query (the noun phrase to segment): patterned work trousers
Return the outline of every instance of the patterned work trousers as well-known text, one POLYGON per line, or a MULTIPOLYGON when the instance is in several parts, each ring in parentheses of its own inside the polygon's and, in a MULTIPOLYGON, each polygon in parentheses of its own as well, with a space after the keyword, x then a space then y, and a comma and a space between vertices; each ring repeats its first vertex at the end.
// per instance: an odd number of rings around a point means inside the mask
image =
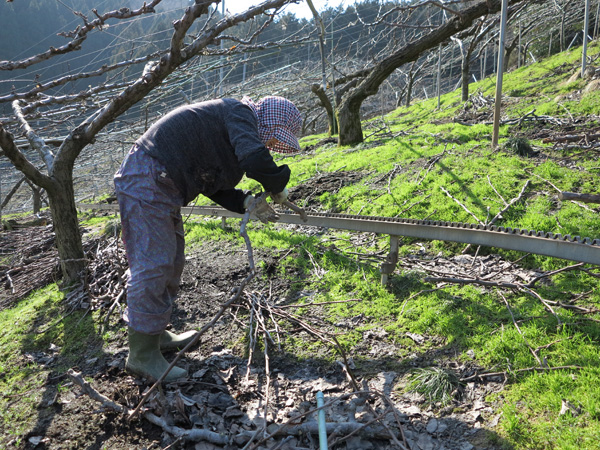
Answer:
POLYGON ((173 301, 176 297, 185 260, 183 224, 180 209, 183 205, 183 197, 167 174, 163 165, 134 145, 124 160, 114 179, 115 187, 120 210, 123 240, 129 264, 130 276, 127 286, 127 307, 124 314, 124 318, 128 325, 136 331, 146 334, 158 334, 164 331, 170 319, 173 301))

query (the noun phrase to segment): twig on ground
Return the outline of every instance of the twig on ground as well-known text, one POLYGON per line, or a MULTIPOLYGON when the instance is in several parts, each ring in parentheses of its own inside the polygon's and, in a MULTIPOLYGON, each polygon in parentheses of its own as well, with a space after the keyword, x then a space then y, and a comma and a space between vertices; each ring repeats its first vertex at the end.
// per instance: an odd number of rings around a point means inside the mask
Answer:
POLYGON ((534 278, 533 280, 526 284, 526 287, 533 287, 539 281, 545 278, 547 278, 556 274, 577 269, 581 268, 585 263, 578 263, 573 265, 565 267, 549 272, 544 273, 534 278))
POLYGON ((508 206, 508 204, 501 194, 498 192, 492 183, 489 175, 487 175, 487 179, 489 184, 494 191, 500 199, 501 199, 505 206, 508 206))
POLYGON ((484 225, 482 221, 478 219, 476 215, 471 212, 468 208, 457 199, 450 194, 443 186, 440 186, 440 188, 446 195, 452 199, 460 206, 478 222, 479 224, 484 225))
POLYGON ((460 379, 461 382, 466 382, 471 381, 475 379, 481 378, 485 378, 501 376, 508 378, 508 374, 511 373, 516 374, 520 373, 533 372, 539 372, 559 370, 581 370, 584 368, 582 366, 570 365, 565 366, 547 367, 533 367, 520 369, 516 369, 499 372, 485 372, 476 374, 460 379))
POLYGON ((555 189, 558 193, 562 192, 562 190, 558 188, 558 187, 548 180, 526 169, 526 170, 529 174, 534 176, 540 179, 548 184, 555 189))
POLYGON ((505 296, 499 290, 499 294, 503 300, 510 314, 513 323, 515 327, 523 339, 526 345, 540 366, 540 367, 544 367, 540 359, 537 354, 532 348, 517 323, 514 316, 511 308, 505 296))
POLYGON ((497 213, 487 225, 493 225, 498 219, 502 218, 502 214, 503 214, 513 205, 517 202, 520 201, 524 194, 526 189, 528 186, 531 180, 527 180, 523 186, 520 192, 517 197, 513 198, 502 210, 497 213))
POLYGON ((554 310, 548 303, 549 302, 544 299, 536 292, 532 289, 527 287, 523 287, 522 290, 536 298, 553 314, 557 321, 557 325, 558 327, 562 326, 562 323, 560 319, 554 310))
POLYGON ((512 283, 496 281, 487 281, 475 278, 471 279, 464 278, 446 277, 425 277, 423 281, 434 283, 441 283, 464 284, 476 284, 489 287, 498 287, 512 289, 519 289, 525 286, 517 283, 512 283))
POLYGON ((102 334, 103 330, 106 330, 107 325, 110 317, 116 306, 120 306, 120 301, 125 294, 127 289, 123 288, 122 288, 118 295, 116 297, 111 306, 107 312, 102 325, 99 330, 99 334, 102 334))
POLYGON ((570 340, 573 339, 574 336, 570 336, 568 337, 563 339, 559 339, 551 342, 547 344, 542 346, 538 346, 534 351, 534 352, 536 355, 542 350, 548 349, 550 347, 555 344, 566 340, 570 340))

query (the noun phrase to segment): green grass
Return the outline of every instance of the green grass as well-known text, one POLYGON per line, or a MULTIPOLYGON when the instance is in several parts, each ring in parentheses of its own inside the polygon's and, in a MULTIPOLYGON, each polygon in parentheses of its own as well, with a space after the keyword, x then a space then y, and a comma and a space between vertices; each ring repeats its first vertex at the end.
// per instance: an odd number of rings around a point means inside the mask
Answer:
POLYGON ((48 392, 46 385, 50 383, 50 378, 60 376, 70 367, 78 364, 85 358, 94 356, 99 343, 94 331, 95 327, 93 318, 79 311, 68 314, 63 310, 62 301, 65 295, 57 289, 57 285, 53 284, 32 294, 16 306, 0 313, 0 327, 3 331, 0 337, 0 426, 7 434, 17 437, 32 426, 51 407, 47 405, 53 395, 48 392), (57 364, 40 365, 39 358, 56 356, 57 364))
MULTIPOLYGON (((600 313, 582 315, 556 306, 552 312, 539 299, 522 290, 493 290, 471 285, 453 285, 439 289, 414 267, 397 269, 386 286, 381 286, 378 262, 389 249, 389 237, 330 230, 309 235, 292 231, 276 224, 250 223, 247 230, 254 248, 268 252, 278 262, 267 275, 267 262, 258 259, 259 280, 268 284, 268 276, 290 280, 292 294, 310 292, 298 301, 330 302, 319 310, 320 318, 350 355, 360 345, 365 352, 355 359, 358 370, 368 373, 378 369, 369 358, 365 332, 384 328, 390 341, 396 344, 395 369, 409 373, 411 355, 428 356, 433 351, 447 351, 462 362, 480 366, 484 370, 507 373, 505 389, 488 397, 502 417, 494 432, 513 449, 600 449, 600 400, 599 375, 600 313), (539 372, 532 349, 552 367, 567 366, 571 368, 539 372), (560 414, 562 398, 581 408, 580 415, 560 414), (348 329, 337 325, 360 316, 361 325, 348 329), (406 336, 408 332, 428 337, 421 346, 406 336)), ((299 186, 314 177, 341 172, 361 173, 361 180, 318 196, 321 210, 356 214, 467 222, 489 222, 529 183, 521 199, 504 212, 496 225, 600 238, 600 222, 597 211, 558 199, 558 190, 599 193, 597 154, 578 149, 556 150, 549 144, 524 136, 534 125, 500 127, 500 148, 491 149, 491 124, 461 125, 452 120, 464 107, 457 91, 442 96, 442 108, 437 109, 437 99, 418 102, 366 123, 364 128, 375 129, 377 120, 384 120, 395 137, 373 135, 361 145, 340 147, 330 143, 307 153, 277 160, 293 169, 289 187, 299 186), (533 151, 541 151, 546 157, 537 159, 519 146, 525 141, 533 151), (567 165, 560 161, 571 156, 576 164, 567 165)), ((1 425, 17 436, 30 427, 40 403, 40 393, 49 373, 24 359, 23 352, 46 351, 52 343, 59 347, 65 366, 100 351, 93 318, 74 313, 60 321, 62 294, 52 285, 0 314, 0 326, 6 331, 0 338, 1 425)), ((519 117, 535 109, 535 114, 567 118, 598 113, 600 102, 599 92, 571 98, 586 85, 583 79, 567 82, 580 63, 580 48, 505 74, 505 117, 519 117)), ((553 276, 549 283, 536 285, 536 292, 548 302, 570 303, 576 297, 578 307, 600 308, 600 281, 597 268, 589 273, 569 270, 553 276)), ((228 219, 225 230, 217 218, 186 218, 185 227, 188 253, 201 242, 226 242, 244 248, 239 232, 239 220, 228 219)), ((480 253, 496 253, 527 270, 554 270, 570 266, 573 262, 512 251, 487 248, 480 253)), ((404 238, 399 252, 402 257, 425 253, 452 256, 463 252, 465 245, 440 241, 424 242, 404 238)), ((327 361, 340 358, 335 350, 322 343, 289 336, 285 350, 300 360, 318 355, 327 361)), ((445 379, 436 359, 410 388, 427 395, 456 388, 455 379, 445 379)), ((471 85, 470 91, 493 97, 495 80, 491 77, 471 85)), ((112 217, 83 216, 85 226, 102 228, 112 217)), ((326 135, 303 137, 301 146, 316 145, 326 135)), ((259 191, 259 184, 247 179, 239 187, 259 191)), ((591 58, 600 52, 600 44, 593 42, 588 49, 591 58)), ((431 402, 450 400, 433 394, 431 402)), ((307 315, 311 310, 304 308, 294 312, 307 315)))

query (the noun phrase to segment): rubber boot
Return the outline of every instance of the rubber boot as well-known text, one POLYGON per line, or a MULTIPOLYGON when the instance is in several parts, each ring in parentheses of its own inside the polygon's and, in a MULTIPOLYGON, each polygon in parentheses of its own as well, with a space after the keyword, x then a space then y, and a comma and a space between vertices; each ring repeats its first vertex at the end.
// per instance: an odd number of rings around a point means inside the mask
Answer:
POLYGON ((171 332, 165 330, 160 336, 160 350, 162 351, 179 350, 183 349, 186 345, 194 339, 198 333, 197 331, 189 331, 179 334, 175 334, 171 332))
MULTIPOLYGON (((161 353, 159 343, 161 334, 153 335, 143 334, 128 327, 129 349, 129 354, 126 363, 125 369, 137 375, 156 381, 162 375, 170 365, 161 353)), ((187 371, 175 366, 170 371, 164 380, 166 382, 171 382, 188 376, 187 371)))

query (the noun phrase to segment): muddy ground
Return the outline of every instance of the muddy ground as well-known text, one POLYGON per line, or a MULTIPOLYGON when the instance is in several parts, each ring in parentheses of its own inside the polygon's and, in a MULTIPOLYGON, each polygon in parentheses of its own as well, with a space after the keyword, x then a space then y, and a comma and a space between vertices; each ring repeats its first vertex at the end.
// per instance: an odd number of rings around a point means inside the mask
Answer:
MULTIPOLYGON (((196 450, 239 449, 318 449, 316 430, 316 393, 324 392, 330 448, 346 450, 404 448, 423 450, 445 449, 456 450, 511 448, 492 430, 501 418, 496 405, 485 402, 488 394, 503 390, 502 377, 476 378, 459 385, 448 406, 429 405, 421 395, 403 393, 408 373, 415 368, 436 366, 467 380, 479 368, 457 359, 463 349, 455 349, 431 336, 406 335, 424 350, 400 357, 407 352, 380 327, 364 333, 362 343, 341 356, 327 340, 336 333, 365 324, 370 318, 358 315, 333 324, 324 322, 318 305, 296 321, 282 319, 278 326, 270 324, 271 341, 265 354, 263 338, 254 347, 249 339, 249 316, 247 307, 231 307, 178 364, 188 369, 190 378, 165 385, 147 400, 143 416, 129 422, 125 415, 92 399, 61 368, 60 349, 50 348, 44 352, 20 355, 21 364, 32 364, 49 373, 38 398, 36 423, 17 438, 0 436, 0 448, 33 449, 192 449, 196 450), (189 430, 206 430, 205 437, 191 439, 189 430), (161 417, 162 426, 149 422, 150 417, 161 417), (268 438, 283 423, 287 428, 268 438), (254 349, 252 363, 248 365, 250 347, 254 349), (303 355, 293 353, 298 347, 306 349, 303 355), (286 346, 286 340, 294 340, 295 346, 286 346)), ((177 332, 206 325, 249 273, 246 246, 241 238, 234 241, 206 242, 190 250, 182 280, 180 296, 173 311, 171 330, 177 332)), ((112 336, 106 342, 99 339, 72 369, 89 381, 92 388, 123 407, 134 409, 151 383, 129 375, 123 370, 127 353, 126 328, 116 309, 107 324, 112 336)), ((279 260, 291 251, 255 251, 254 259, 262 270, 245 288, 238 305, 257 297, 271 308, 293 314, 294 308, 285 308, 311 293, 298 288, 307 274, 299 273, 284 279, 276 276, 279 260)), ((346 184, 358 182, 366 173, 341 172, 323 174, 289 191, 291 200, 304 199, 308 208, 316 208, 321 192, 334 193, 346 184)), ((447 268, 472 265, 469 255, 460 255, 451 261, 438 261, 447 268)), ((46 278, 27 271, 27 279, 47 282, 46 278)), ((41 231, 36 238, 48 249, 48 240, 41 231)), ((239 221, 231 221, 231 234, 238 234, 239 221)), ((298 229, 302 232, 328 233, 323 230, 298 229)), ((490 254, 494 267, 503 263, 490 254)), ((44 277, 53 274, 42 264, 44 277)), ((527 275, 507 272, 507 276, 522 277, 527 275)), ((90 326, 98 328, 103 324, 90 322, 90 326)), ((165 354, 170 361, 177 352, 165 354)), ((104 321, 109 301, 100 320, 104 321)), ((37 254, 36 265, 44 259, 37 254)))
MULTIPOLYGON (((60 352, 52 348, 34 355, 23 355, 23 364, 35 364, 50 372, 39 398, 37 423, 17 440, 0 442, 0 447, 24 449, 240 449, 244 448, 277 449, 318 449, 317 435, 302 431, 315 426, 316 393, 321 390, 330 406, 325 409, 328 423, 341 424, 337 433, 330 428, 330 444, 336 439, 344 439, 332 449, 376 449, 399 448, 405 444, 414 449, 493 449, 502 447, 502 440, 488 429, 496 424, 499 418, 494 406, 485 402, 485 394, 503 389, 500 380, 487 379, 485 383, 467 383, 453 402, 443 409, 429 407, 422 396, 402 394, 400 389, 410 368, 435 364, 468 376, 474 369, 456 361, 457 350, 434 344, 431 350, 405 358, 398 357, 399 349, 383 329, 369 330, 360 346, 350 351, 348 365, 365 395, 352 395, 357 390, 346 371, 342 359, 330 345, 316 345, 309 358, 300 358, 288 351, 283 343, 280 350, 273 344, 266 356, 258 344, 248 372, 248 314, 246 309, 231 308, 178 364, 189 369, 190 379, 164 385, 159 394, 152 395, 146 405, 148 411, 165 419, 169 426, 182 430, 202 429, 210 431, 212 441, 182 439, 143 418, 129 422, 124 415, 102 406, 87 395, 63 372, 52 368, 60 365, 60 352), (290 423, 289 431, 260 443, 267 433, 261 433, 249 444, 248 439, 264 424, 266 411, 268 424, 290 423), (214 436, 234 436, 226 443, 214 441, 214 436), (350 430, 371 423, 349 438, 350 430), (267 396, 265 386, 268 381, 271 387, 267 396), (353 359, 363 361, 355 366, 353 359)), ((195 248, 188 256, 180 293, 172 318, 172 332, 205 326, 249 273, 245 243, 240 239, 233 243, 209 242, 195 248)), ((151 383, 136 378, 123 371, 127 352, 125 326, 115 311, 108 326, 114 335, 109 342, 98 341, 73 369, 81 373, 94 389, 121 405, 134 408, 151 383)), ((290 281, 273 276, 281 253, 267 253, 255 250, 255 262, 265 261, 264 271, 245 288, 245 292, 266 298, 276 307, 292 304, 306 292, 291 289, 290 281)), ((363 324, 368 318, 360 315, 329 326, 319 319, 319 310, 316 306, 303 320, 324 336, 363 324)), ((312 345, 319 339, 294 324, 282 328, 280 336, 290 336, 298 343, 312 345)), ((416 343, 435 343, 433 337, 412 335, 416 343)), ((302 280, 304 274, 298 273, 295 281, 302 280)), ((173 352, 165 356, 170 360, 175 356, 173 352)))

